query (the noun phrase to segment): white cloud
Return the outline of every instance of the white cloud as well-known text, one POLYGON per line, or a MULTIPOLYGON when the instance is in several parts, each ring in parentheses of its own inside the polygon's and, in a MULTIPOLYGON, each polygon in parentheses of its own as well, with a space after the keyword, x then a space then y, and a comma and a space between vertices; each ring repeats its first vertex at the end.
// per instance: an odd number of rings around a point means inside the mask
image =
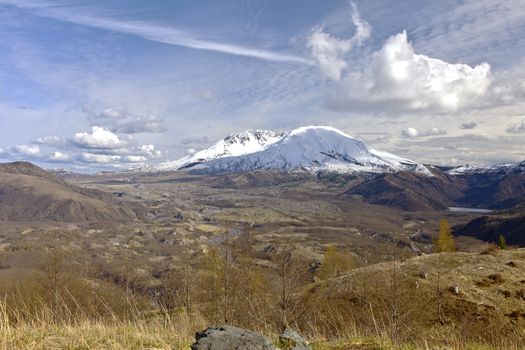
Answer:
POLYGON ((81 153, 77 158, 80 162, 87 163, 91 163, 108 164, 117 163, 121 161, 121 156, 116 155, 112 155, 98 154, 90 153, 84 152, 86 153, 81 153))
POLYGON ((150 144, 148 145, 142 145, 138 147, 138 153, 140 153, 150 158, 158 158, 162 156, 163 154, 163 152, 159 150, 156 149, 154 145, 150 144))
POLYGON ((75 157, 75 161, 79 163, 97 164, 105 166, 124 168, 130 164, 144 163, 151 159, 155 159, 164 155, 164 152, 156 149, 154 145, 148 144, 139 146, 116 148, 117 149, 105 148, 106 149, 98 148, 91 148, 92 150, 88 152, 83 152, 75 157))
POLYGON ((116 119, 125 117, 128 113, 126 109, 122 107, 108 107, 101 112, 99 113, 99 117, 116 119))
POLYGON ((356 5, 352 3, 353 12, 352 17, 352 22, 356 28, 356 32, 352 38, 348 39, 341 39, 334 37, 329 34, 324 32, 324 28, 322 26, 315 29, 308 39, 307 47, 311 49, 311 55, 319 66, 322 72, 327 78, 338 81, 340 80, 343 72, 347 67, 345 59, 345 55, 352 50, 353 47, 361 45, 362 42, 370 36, 370 27, 368 23, 361 18, 357 9, 356 5))
POLYGON ((91 133, 84 132, 82 133, 76 133, 72 141, 77 146, 81 148, 108 149, 117 149, 126 146, 127 142, 119 138, 119 136, 108 130, 97 126, 93 126, 91 133))
POLYGON ((188 148, 186 151, 186 154, 189 155, 193 155, 197 152, 196 149, 192 148, 188 148))
POLYGON ((352 22, 356 28, 356 32, 351 40, 357 45, 361 45, 363 41, 369 38, 371 33, 371 27, 368 22, 362 19, 355 4, 356 3, 351 3, 352 11, 352 22))
POLYGON ((447 131, 441 128, 435 127, 433 127, 420 134, 420 136, 431 136, 446 135, 447 133, 447 131))
POLYGON ((520 122, 512 123, 511 122, 508 126, 507 124, 506 132, 512 134, 520 134, 525 133, 525 119, 520 122))
MULTIPOLYGON (((108 107, 97 114, 88 116, 88 119, 92 126, 97 126, 106 128, 111 131, 117 133, 131 134, 146 133, 159 133, 164 132, 167 130, 162 119, 150 113, 140 115, 129 112, 125 107, 108 107)), ((93 112, 87 110, 88 114, 93 112)))
POLYGON ((349 74, 341 85, 339 90, 330 102, 328 106, 334 109, 344 110, 375 109, 386 111, 398 110, 405 111, 452 111, 482 103, 482 99, 487 95, 491 81, 491 68, 489 64, 483 63, 473 67, 465 64, 454 64, 416 53, 405 31, 389 38, 381 49, 372 54, 370 65, 361 71, 357 71, 349 74))
MULTIPOLYGON (((77 133, 70 139, 68 139, 69 143, 64 143, 61 139, 54 137, 45 137, 37 139, 34 143, 39 143, 45 145, 53 150, 44 157, 40 156, 40 149, 38 145, 18 145, 11 148, 7 156, 17 159, 23 157, 36 159, 46 162, 50 162, 69 163, 79 165, 83 164, 96 168, 114 168, 125 169, 138 164, 143 164, 150 160, 158 159, 167 154, 163 151, 156 149, 155 145, 151 144, 147 144, 137 145, 131 135, 126 135, 128 138, 123 138, 111 131, 103 127, 97 126, 93 126, 90 132, 83 132, 77 133)), ((126 118, 126 113, 122 113, 123 110, 110 109, 104 111, 108 118, 126 118)))
POLYGON ((56 136, 44 136, 46 137, 41 137, 37 139, 34 143, 45 145, 57 145, 61 143, 62 141, 60 137, 56 136))
POLYGON ((347 64, 343 57, 351 48, 350 40, 344 40, 333 37, 331 35, 324 32, 322 27, 319 27, 310 35, 307 46, 311 49, 311 54, 318 64, 323 74, 327 77, 334 80, 340 81, 342 72, 347 68, 347 64))
POLYGON ((144 156, 140 156, 135 155, 131 156, 128 156, 124 157, 124 161, 132 163, 143 163, 147 161, 147 158, 144 156))
POLYGON ((420 136, 419 135, 419 133, 417 129, 412 127, 410 127, 402 131, 402 135, 406 137, 412 138, 420 136))
POLYGON ((70 160, 70 156, 64 153, 57 151, 55 151, 49 155, 49 159, 52 161, 59 162, 66 162, 70 160))
POLYGON ((144 163, 149 159, 145 156, 139 155, 129 155, 125 156, 115 155, 101 154, 85 152, 76 157, 78 162, 84 163, 110 165, 117 166, 121 165, 125 163, 144 163))
POLYGON ((415 128, 413 127, 409 127, 401 132, 402 136, 409 138, 423 137, 430 136, 439 136, 446 135, 447 131, 443 129, 437 127, 433 127, 425 131, 421 132, 415 128))
POLYGON ((23 156, 32 157, 36 157, 40 155, 40 149, 38 146, 34 145, 17 145, 13 147, 13 152, 19 155, 23 156))

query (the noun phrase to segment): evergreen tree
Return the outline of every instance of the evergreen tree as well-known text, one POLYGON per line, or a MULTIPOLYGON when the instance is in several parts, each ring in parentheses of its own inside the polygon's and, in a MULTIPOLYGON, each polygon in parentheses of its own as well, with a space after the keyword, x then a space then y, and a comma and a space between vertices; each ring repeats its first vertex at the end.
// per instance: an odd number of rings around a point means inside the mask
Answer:
POLYGON ((437 239, 434 242, 433 253, 445 252, 456 252, 456 247, 455 242, 449 225, 447 219, 442 219, 440 222, 440 227, 437 239))
POLYGON ((500 249, 504 250, 508 248, 507 247, 506 241, 504 235, 500 235, 498 241, 498 245, 499 249, 500 249))

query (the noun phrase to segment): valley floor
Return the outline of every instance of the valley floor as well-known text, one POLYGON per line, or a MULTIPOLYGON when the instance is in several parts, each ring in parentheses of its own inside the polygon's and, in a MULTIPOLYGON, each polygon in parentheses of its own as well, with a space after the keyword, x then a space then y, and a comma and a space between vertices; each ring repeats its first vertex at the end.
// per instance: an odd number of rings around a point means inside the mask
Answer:
MULTIPOLYGON (((276 339, 279 329, 290 324, 312 342, 313 349, 450 349, 525 349, 525 249, 498 250, 488 243, 466 236, 456 237, 457 253, 430 254, 441 218, 446 218, 453 225, 466 224, 479 214, 425 209, 410 211, 391 205, 371 204, 360 195, 345 193, 353 178, 324 180, 302 175, 263 173, 214 177, 176 173, 157 175, 108 174, 74 178, 69 185, 54 179, 68 194, 73 187, 82 198, 64 204, 62 215, 76 217, 87 208, 89 216, 74 221, 24 219, 0 221, 0 349, 188 349, 197 330, 226 323, 254 330, 276 339)), ((48 195, 39 192, 21 204, 41 203, 33 198, 44 198, 41 212, 47 211, 48 195)), ((13 194, 12 199, 19 202, 20 196, 13 194)))

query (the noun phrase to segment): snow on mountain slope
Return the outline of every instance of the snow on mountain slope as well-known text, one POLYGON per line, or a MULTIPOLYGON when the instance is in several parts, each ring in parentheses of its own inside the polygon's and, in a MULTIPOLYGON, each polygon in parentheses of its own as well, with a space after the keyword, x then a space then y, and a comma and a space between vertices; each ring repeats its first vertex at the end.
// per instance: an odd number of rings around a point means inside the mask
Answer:
POLYGON ((219 141, 209 148, 198 152, 194 154, 175 161, 162 163, 155 168, 155 170, 162 171, 166 171, 175 170, 199 163, 205 162, 220 158, 245 155, 263 150, 270 145, 282 139, 284 134, 280 133, 276 133, 272 131, 263 130, 249 131, 239 133, 231 134, 219 141))
POLYGON ((280 139, 264 146, 260 151, 234 156, 218 157, 213 160, 201 163, 196 168, 210 173, 233 172, 242 172, 256 170, 308 171, 315 172, 322 170, 342 173, 357 172, 369 172, 373 173, 405 171, 411 171, 431 175, 430 171, 424 166, 409 160, 401 158, 389 153, 368 148, 363 142, 350 136, 335 128, 324 126, 308 126, 293 130, 280 139))
POLYGON ((482 174, 491 175, 506 175, 514 173, 525 173, 525 161, 517 163, 512 163, 496 165, 492 165, 484 167, 479 167, 466 165, 457 167, 447 171, 448 174, 457 176, 468 175, 482 174))

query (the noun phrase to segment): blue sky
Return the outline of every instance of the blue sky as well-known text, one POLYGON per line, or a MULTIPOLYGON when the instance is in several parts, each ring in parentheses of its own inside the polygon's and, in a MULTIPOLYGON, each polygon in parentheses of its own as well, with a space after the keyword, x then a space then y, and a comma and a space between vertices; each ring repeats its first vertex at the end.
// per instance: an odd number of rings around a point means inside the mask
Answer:
POLYGON ((261 0, 213 1, 136 1, 0 0, 0 160, 29 160, 48 167, 66 167, 77 170, 121 169, 176 159, 206 146, 232 132, 253 129, 287 130, 309 124, 332 125, 377 147, 417 161, 445 164, 484 164, 525 159, 525 65, 525 3, 517 0, 428 1, 413 0, 399 1, 376 0, 358 1, 261 0))

